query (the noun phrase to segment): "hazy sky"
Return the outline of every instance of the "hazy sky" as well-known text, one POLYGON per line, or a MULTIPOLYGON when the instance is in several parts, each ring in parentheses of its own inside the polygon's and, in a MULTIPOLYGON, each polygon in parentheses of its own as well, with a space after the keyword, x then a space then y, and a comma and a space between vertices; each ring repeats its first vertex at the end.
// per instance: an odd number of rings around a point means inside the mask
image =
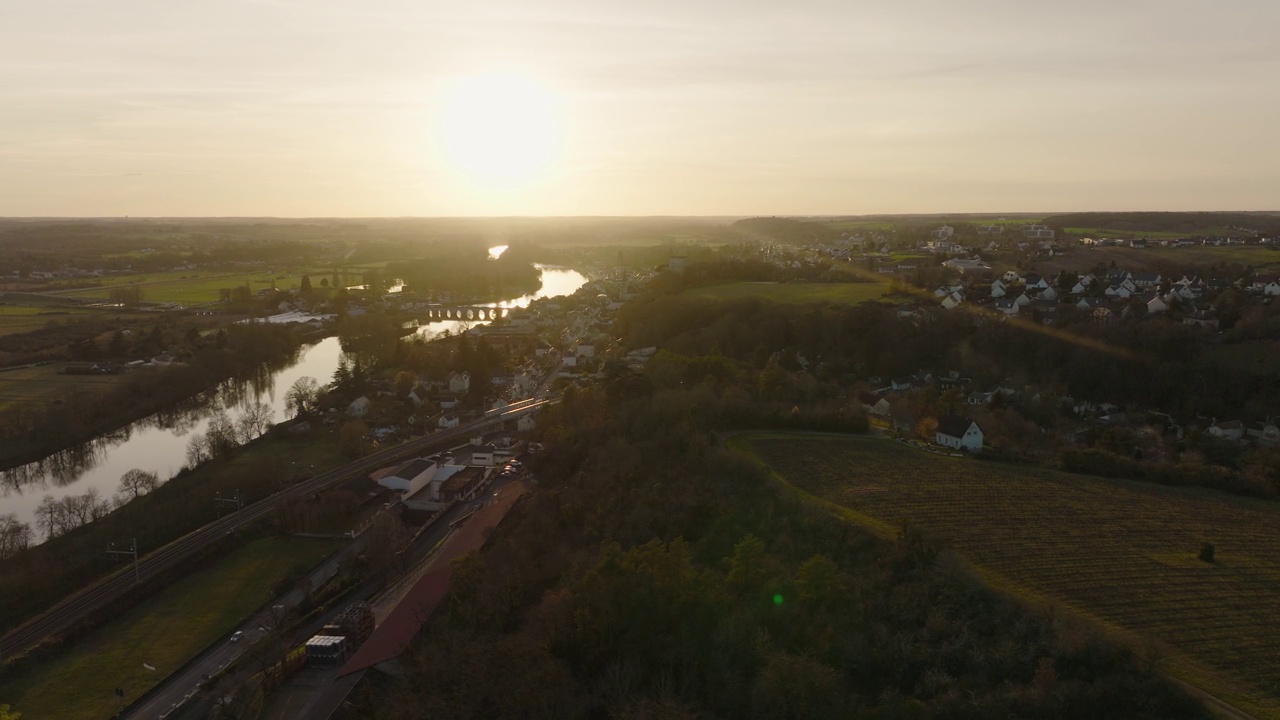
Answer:
POLYGON ((436 2, 432 0, 6 0, 0 14, 0 215, 226 215, 337 216, 517 214, 814 214, 1122 209, 1275 209, 1280 206, 1280 5, 1276 0, 892 0, 717 0, 436 2), (522 183, 494 184, 455 168, 438 128, 449 90, 459 77, 515 72, 551 94, 561 140, 547 172, 522 183))

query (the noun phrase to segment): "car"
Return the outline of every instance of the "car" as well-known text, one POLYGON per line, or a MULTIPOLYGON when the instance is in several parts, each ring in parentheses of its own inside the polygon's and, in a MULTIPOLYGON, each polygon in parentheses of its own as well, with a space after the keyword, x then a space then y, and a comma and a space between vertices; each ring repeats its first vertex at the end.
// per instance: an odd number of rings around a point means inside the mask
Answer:
POLYGON ((237 631, 233 633, 229 642, 236 643, 240 640, 243 635, 243 631, 237 631))

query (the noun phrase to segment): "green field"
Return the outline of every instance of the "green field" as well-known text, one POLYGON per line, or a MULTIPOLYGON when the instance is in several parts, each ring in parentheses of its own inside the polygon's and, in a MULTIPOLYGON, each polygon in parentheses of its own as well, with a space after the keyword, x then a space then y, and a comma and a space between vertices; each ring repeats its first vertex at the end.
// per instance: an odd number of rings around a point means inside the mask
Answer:
POLYGON ((0 410, 12 404, 46 403, 58 398, 65 398, 87 391, 106 390, 124 379, 126 375, 87 375, 59 374, 58 369, 65 363, 51 363, 43 365, 0 370, 0 410))
POLYGON ((1273 503, 1241 499, 1206 491, 1185 490, 937 455, 883 439, 759 434, 737 437, 731 444, 755 456, 804 497, 812 498, 840 516, 890 538, 904 518, 934 534, 972 563, 981 576, 996 587, 1037 605, 1057 605, 1085 615, 1139 646, 1157 648, 1166 671, 1258 717, 1280 717, 1280 623, 1275 622, 1275 606, 1280 594, 1280 509, 1273 503), (1197 559, 1197 550, 1205 541, 1215 543, 1218 555, 1213 565, 1197 559))
MULTIPOLYGON (((188 305, 215 302, 219 300, 219 290, 248 283, 252 292, 274 286, 281 289, 298 288, 302 273, 272 274, 263 272, 228 274, 187 271, 113 276, 103 278, 101 286, 56 291, 62 297, 107 298, 111 287, 136 284, 140 287, 144 302, 172 302, 188 305)), ((317 284, 320 278, 328 275, 317 275, 314 279, 317 284)))
MULTIPOLYGON (((1238 271, 1249 265, 1259 272, 1280 270, 1280 250, 1264 246, 1218 246, 1158 247, 1145 248, 1107 247, 1088 249, 1082 248, 1048 259, 1037 259, 1035 266, 1036 271, 1053 274, 1064 269, 1077 272, 1089 270, 1099 264, 1108 265, 1114 261, 1118 267, 1132 272, 1147 271, 1175 271, 1182 268, 1205 268, 1204 274, 1210 274, 1207 269, 1215 265, 1235 266, 1238 271)), ((1233 271, 1223 273, 1234 279, 1233 271)))
POLYGON ((1252 237, 1254 233, 1243 233, 1237 230, 1232 230, 1226 227, 1218 226, 1214 227, 1201 227, 1189 232, 1181 232, 1161 230, 1129 230, 1098 228, 1085 228, 1069 227, 1064 229, 1071 234, 1089 237, 1128 238, 1173 239, 1197 236, 1222 237, 1252 237))
POLYGON ((737 282, 689 289, 683 292, 683 296, 715 300, 736 300, 748 298, 758 298, 775 302, 796 304, 822 302, 841 304, 853 304, 880 298, 888 291, 888 283, 784 283, 762 282, 737 282))
POLYGON ((271 584, 296 565, 312 566, 341 546, 341 542, 292 538, 266 538, 248 544, 213 566, 181 580, 89 636, 49 662, 14 677, 5 678, 0 687, 0 704, 8 703, 27 720, 100 720, 114 714, 125 702, 134 700, 215 640, 231 631, 240 621, 266 602, 271 584), (118 686, 127 692, 124 702, 113 693, 118 686), (158 668, 154 673, 143 668, 143 662, 158 668))

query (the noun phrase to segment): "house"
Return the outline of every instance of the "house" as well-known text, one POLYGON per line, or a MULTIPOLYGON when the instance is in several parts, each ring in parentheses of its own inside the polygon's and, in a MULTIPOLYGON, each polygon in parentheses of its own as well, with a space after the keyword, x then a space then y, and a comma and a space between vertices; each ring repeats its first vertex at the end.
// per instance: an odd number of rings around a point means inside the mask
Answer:
POLYGON ((470 387, 470 376, 468 372, 464 371, 454 371, 449 374, 448 379, 448 388, 451 393, 466 393, 470 387))
POLYGON ((366 415, 371 405, 370 401, 367 397, 362 395, 352 402, 348 407, 346 412, 349 416, 358 418, 366 415))
POLYGON ((1056 289, 1051 286, 1042 291, 1040 297, 1044 300, 1057 300, 1058 294, 1056 289))
POLYGON ((1207 429, 1207 434, 1217 438, 1233 440, 1241 440, 1244 436, 1244 426, 1240 420, 1230 421, 1216 422, 1207 429))
POLYGON ((1169 308, 1169 304, 1163 299, 1157 296, 1158 297, 1153 297, 1146 302, 1147 313, 1154 314, 1166 312, 1169 308))
POLYGON ((1250 439, 1261 445, 1275 446, 1280 443, 1280 428, 1273 422, 1255 424, 1246 429, 1246 436, 1250 439))
POLYGON ((1016 299, 1003 298, 996 301, 994 305, 996 310, 1006 315, 1017 315, 1021 307, 1016 299))
POLYGON ((903 377, 891 379, 891 389, 895 391, 902 391, 907 390, 913 387, 915 382, 915 378, 911 376, 903 376, 903 377))
POLYGON ((932 231, 930 236, 937 240, 946 240, 951 238, 954 234, 954 227, 944 225, 932 231))
POLYGON ((460 423, 460 419, 458 415, 449 413, 441 416, 438 420, 437 424, 440 429, 448 429, 457 428, 460 423))
POLYGON ((1050 287, 1047 281, 1042 276, 1036 275, 1027 275, 1025 284, 1027 290, 1038 290, 1042 291, 1047 289, 1050 287))
POLYGON ((516 429, 520 432, 527 432, 533 429, 536 425, 536 421, 532 414, 523 414, 516 421, 516 429))
POLYGON ((416 407, 421 407, 430 399, 430 392, 428 388, 421 384, 416 384, 405 397, 416 407))
POLYGON ((863 393, 858 396, 863 408, 867 413, 885 416, 889 416, 890 404, 886 398, 877 396, 870 393, 863 393))
POLYGON ((935 442, 946 447, 974 452, 981 451, 983 440, 983 432, 975 421, 969 418, 956 415, 944 415, 938 418, 935 436, 935 442))
POLYGON ((954 292, 944 297, 940 304, 942 308, 949 310, 953 309, 961 304, 964 298, 958 292, 954 292))
POLYGON ((1005 296, 1006 292, 1006 286, 999 278, 991 283, 991 287, 990 296, 994 298, 1001 298, 1005 296))
POLYGON ((990 392, 979 392, 975 391, 967 396, 967 403, 970 405, 987 405, 991 403, 994 394, 990 392))
POLYGON ((1142 288, 1151 288, 1160 285, 1162 278, 1159 273, 1140 273, 1132 277, 1135 286, 1142 288))
POLYGON ((595 358, 595 346, 591 344, 578 344, 574 354, 581 358, 595 358))
POLYGON ((439 406, 441 410, 449 410, 457 408, 459 404, 459 399, 455 396, 447 396, 440 399, 439 406))
POLYGON ((1183 324, 1190 325, 1194 325, 1215 330, 1219 328, 1219 319, 1207 311, 1201 310, 1188 315, 1183 318, 1183 324))
POLYGON ((1104 290, 1104 294, 1108 297, 1117 297, 1123 299, 1127 299, 1132 295, 1132 291, 1123 284, 1114 284, 1104 290))
POLYGON ((1272 280, 1263 287, 1263 294, 1270 296, 1280 296, 1280 281, 1272 280))

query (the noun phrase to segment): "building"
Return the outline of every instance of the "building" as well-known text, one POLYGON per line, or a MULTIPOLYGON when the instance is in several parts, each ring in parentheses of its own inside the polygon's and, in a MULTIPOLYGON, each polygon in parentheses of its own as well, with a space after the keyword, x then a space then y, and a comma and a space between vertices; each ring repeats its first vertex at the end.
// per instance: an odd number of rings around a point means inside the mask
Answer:
POLYGON ((969 418, 956 415, 945 415, 939 418, 935 434, 935 443, 955 449, 960 449, 972 452, 980 452, 983 444, 983 432, 976 422, 969 418))
POLYGON ((467 393, 470 387, 470 376, 468 372, 464 371, 456 371, 450 373, 448 377, 448 386, 449 392, 457 394, 467 393))
POLYGON ((347 415, 357 418, 366 416, 372 402, 365 396, 360 396, 347 407, 347 415))

